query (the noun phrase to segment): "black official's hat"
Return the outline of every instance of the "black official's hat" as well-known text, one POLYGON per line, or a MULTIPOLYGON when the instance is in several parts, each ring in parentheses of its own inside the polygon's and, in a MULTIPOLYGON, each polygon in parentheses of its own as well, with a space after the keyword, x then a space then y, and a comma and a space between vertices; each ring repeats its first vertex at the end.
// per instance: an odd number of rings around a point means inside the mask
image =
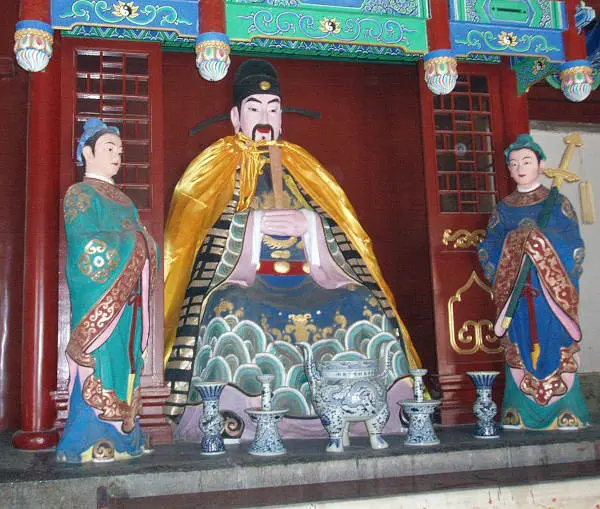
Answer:
POLYGON ((280 84, 276 70, 270 63, 264 60, 256 59, 252 59, 244 62, 239 66, 236 72, 234 83, 233 99, 235 105, 239 105, 246 97, 256 94, 269 94, 281 96, 280 84))

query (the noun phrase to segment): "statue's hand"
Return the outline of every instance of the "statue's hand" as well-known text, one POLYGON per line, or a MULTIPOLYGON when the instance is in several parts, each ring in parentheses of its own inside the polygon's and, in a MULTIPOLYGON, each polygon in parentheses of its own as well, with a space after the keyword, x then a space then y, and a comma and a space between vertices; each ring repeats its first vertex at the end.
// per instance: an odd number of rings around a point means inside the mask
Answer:
POLYGON ((278 209, 274 210, 269 210, 264 212, 261 222, 261 232, 265 234, 285 236, 300 236, 307 232, 308 227, 306 219, 302 212, 298 210, 284 209, 278 209))

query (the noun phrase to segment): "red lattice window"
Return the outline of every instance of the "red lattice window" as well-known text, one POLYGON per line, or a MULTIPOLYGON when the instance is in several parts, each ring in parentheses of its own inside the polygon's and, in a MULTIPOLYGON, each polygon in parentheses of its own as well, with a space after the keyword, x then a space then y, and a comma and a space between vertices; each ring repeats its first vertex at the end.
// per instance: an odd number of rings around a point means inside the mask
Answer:
MULTIPOLYGON (((114 180, 118 185, 134 202, 139 210, 152 209, 150 182, 150 158, 151 136, 150 130, 151 118, 149 102, 149 65, 148 54, 89 49, 76 49, 75 56, 76 88, 75 93, 75 139, 78 140, 81 135, 85 121, 92 117, 98 118, 110 125, 119 127, 124 149, 122 168, 114 180)), ((83 178, 84 169, 82 164, 77 164, 77 182, 83 178)))
POLYGON ((438 186, 441 213, 488 213, 492 211, 497 199, 497 189, 494 168, 494 134, 492 124, 492 112, 490 92, 487 75, 459 75, 454 92, 448 95, 434 97, 434 113, 438 186))

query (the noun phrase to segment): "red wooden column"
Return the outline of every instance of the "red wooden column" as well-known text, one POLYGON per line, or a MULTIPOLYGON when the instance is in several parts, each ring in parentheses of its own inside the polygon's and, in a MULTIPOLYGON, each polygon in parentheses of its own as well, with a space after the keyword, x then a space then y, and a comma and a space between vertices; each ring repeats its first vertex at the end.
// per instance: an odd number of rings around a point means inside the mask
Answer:
MULTIPOLYGON (((22 373, 21 410, 22 414, 21 427, 13 436, 13 443, 17 448, 31 450, 53 447, 58 442, 58 432, 52 428, 57 411, 50 392, 56 390, 58 293, 59 193, 60 136, 60 62, 58 57, 59 41, 55 41, 54 49, 55 55, 43 72, 29 73, 29 109, 28 113, 25 242, 25 256, 23 314, 22 373)), ((44 4, 41 0, 30 0, 34 4, 44 4)))
POLYGON ((0 313, 0 431, 17 428, 20 424, 21 350, 22 324, 22 306, 25 190, 26 118, 28 88, 28 73, 17 71, 13 55, 14 41, 10 34, 18 19, 19 5, 15 2, 4 2, 3 15, 0 19, 0 92, 0 175, 0 201, 2 208, 0 223, 0 313))
POLYGON ((50 23, 50 4, 49 0, 21 0, 21 7, 20 20, 34 20, 41 21, 46 23, 50 23))
POLYGON ((578 33, 575 22, 575 17, 576 9, 580 2, 577 0, 565 0, 565 7, 568 29, 563 32, 563 37, 565 60, 567 62, 574 60, 587 59, 587 54, 584 36, 579 34, 578 33))
POLYGON ((216 32, 225 33, 225 4, 224 0, 201 0, 199 3, 199 34, 207 32, 216 32))
POLYGON ((230 63, 230 41, 226 34, 225 0, 200 0, 198 5, 199 31, 196 41, 196 64, 201 76, 208 81, 219 81, 226 76, 230 63))
POLYGON ((457 79, 457 61, 451 48, 450 23, 448 0, 430 0, 430 18, 427 22, 427 35, 429 52, 424 57, 424 79, 429 89, 435 94, 440 95, 449 94, 454 89, 457 79))
POLYGON ((451 48, 449 18, 448 0, 430 0, 430 18, 427 22, 427 30, 428 46, 430 51, 444 49, 448 50, 451 48))
POLYGON ((501 85, 500 89, 502 101, 502 111, 504 144, 505 148, 521 134, 529 133, 529 124, 527 94, 518 95, 516 72, 510 68, 509 57, 502 57, 500 76, 501 85))

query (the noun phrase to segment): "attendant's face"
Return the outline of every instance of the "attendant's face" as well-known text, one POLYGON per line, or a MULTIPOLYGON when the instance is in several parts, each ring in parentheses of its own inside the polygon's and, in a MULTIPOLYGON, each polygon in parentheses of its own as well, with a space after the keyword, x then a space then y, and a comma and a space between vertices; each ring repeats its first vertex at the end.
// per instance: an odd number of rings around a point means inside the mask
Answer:
POLYGON ((231 120, 236 132, 240 131, 254 141, 259 141, 263 140, 270 141, 280 139, 282 121, 281 102, 278 96, 271 94, 256 94, 248 97, 243 100, 239 109, 234 106, 231 111, 231 120))
POLYGON ((532 150, 524 147, 523 149, 515 150, 510 153, 508 167, 512 178, 518 186, 526 188, 534 185, 540 183, 541 175, 544 166, 539 162, 536 153, 532 150))
POLYGON ((93 152, 90 146, 84 147, 83 153, 86 163, 86 171, 98 174, 110 178, 114 177, 118 172, 120 168, 122 159, 123 149, 121 138, 117 134, 108 133, 101 136, 97 139, 93 152))

